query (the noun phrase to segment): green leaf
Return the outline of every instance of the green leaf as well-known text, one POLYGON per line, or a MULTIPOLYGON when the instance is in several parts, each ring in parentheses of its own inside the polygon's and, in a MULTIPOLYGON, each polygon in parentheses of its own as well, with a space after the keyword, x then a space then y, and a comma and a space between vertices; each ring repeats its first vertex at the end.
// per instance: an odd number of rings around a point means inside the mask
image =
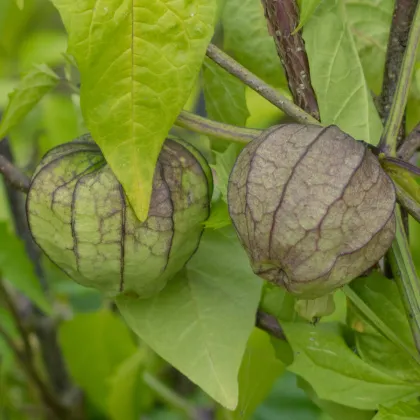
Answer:
POLYGON ((265 281, 263 288, 263 294, 260 306, 262 310, 274 316, 281 321, 293 321, 297 320, 298 316, 294 308, 295 306, 296 299, 293 295, 289 293, 283 288, 265 281))
POLYGON ((267 82, 275 86, 285 85, 286 81, 276 50, 274 41, 268 32, 267 24, 262 6, 261 1, 249 0, 227 0, 222 15, 222 20, 224 39, 224 48, 228 53, 232 54, 235 59, 252 72, 267 82))
POLYGON ((69 51, 76 59, 81 75, 81 105, 87 126, 100 147, 117 178, 121 182, 136 213, 140 220, 145 220, 148 211, 156 162, 165 138, 192 91, 205 55, 206 48, 212 36, 217 5, 215 0, 193 0, 177 2, 166 0, 155 2, 148 0, 109 0, 99 4, 94 0, 52 0, 60 13, 69 36, 69 51))
POLYGON ((418 420, 420 417, 420 405, 417 401, 405 402, 401 401, 390 407, 380 406, 378 414, 374 418, 374 420, 418 420))
POLYGON ((342 405, 329 401, 325 400, 321 400, 316 394, 310 384, 301 378, 299 378, 298 381, 299 387, 304 390, 311 399, 321 410, 329 415, 332 419, 341 420, 371 420, 375 413, 374 411, 360 410, 342 405))
POLYGON ((83 134, 79 129, 78 124, 77 112, 70 98, 67 96, 53 94, 46 97, 41 103, 43 124, 44 132, 45 134, 41 136, 39 144, 39 154, 41 158, 47 151, 60 144, 71 141, 83 134))
POLYGON ((258 408, 253 418, 255 420, 321 420, 319 408, 314 404, 309 399, 305 394, 296 384, 296 376, 288 372, 286 372, 275 384, 269 396, 258 408))
POLYGON ((54 68, 64 64, 65 58, 63 54, 67 47, 67 37, 65 33, 44 30, 30 33, 24 37, 23 42, 19 50, 19 66, 20 72, 25 73, 31 69, 34 64, 39 64, 43 63, 54 68))
POLYGON ((109 382, 116 371, 119 365, 134 354, 136 350, 129 331, 121 320, 108 311, 103 310, 98 312, 76 315, 72 320, 62 323, 59 330, 59 342, 71 374, 79 386, 83 389, 90 400, 102 411, 107 412, 108 406, 107 397, 109 393, 109 382))
POLYGON ((305 324, 282 323, 283 329, 294 352, 294 362, 287 368, 305 379, 314 389, 319 398, 332 401, 336 403, 364 410, 377 409, 380 404, 388 404, 410 396, 416 395, 419 389, 417 385, 404 382, 393 376, 385 373, 363 361, 348 347, 340 332, 338 325, 332 324, 320 324, 316 326, 305 324))
POLYGON ((398 346, 382 335, 368 319, 350 302, 348 317, 348 322, 355 332, 356 346, 361 358, 378 369, 399 379, 420 384, 420 367, 404 349, 400 348, 405 346, 415 351, 411 330, 405 315, 403 306, 396 283, 388 279, 377 272, 374 272, 367 277, 360 278, 352 282, 350 286, 362 300, 386 325, 398 338, 402 342, 402 346, 398 346))
POLYGON ((224 201, 227 203, 227 192, 229 177, 233 167, 236 161, 239 151, 238 145, 231 143, 227 149, 223 152, 214 152, 216 157, 216 164, 212 166, 216 173, 215 177, 216 181, 215 182, 222 195, 224 201))
POLYGON ((209 229, 220 229, 227 226, 231 224, 230 216, 228 210, 228 205, 224 200, 220 199, 218 201, 212 204, 211 211, 209 218, 205 221, 205 227, 209 229))
POLYGON ((240 246, 232 227, 220 230, 207 230, 204 234, 197 252, 190 261, 185 269, 169 282, 165 289, 157 297, 146 300, 137 300, 121 297, 117 299, 118 307, 130 327, 156 352, 200 387, 219 403, 232 410, 236 408, 238 401, 238 386, 237 377, 248 338, 254 326, 256 312, 260 296, 262 281, 252 273, 245 251, 240 246))
POLYGON ((244 420, 252 417, 253 413, 260 403, 264 400, 271 390, 274 383, 279 376, 284 372, 285 366, 277 359, 269 336, 264 332, 255 328, 252 333, 248 341, 239 374, 239 399, 238 406, 233 414, 233 419, 244 420))
POLYGON ((301 0, 300 3, 299 7, 300 17, 299 24, 295 30, 294 29, 294 33, 299 31, 309 20, 322 0, 301 0))
POLYGON ((138 420, 153 400, 152 391, 144 384, 142 376, 145 366, 145 351, 139 350, 130 357, 123 361, 110 381, 110 390, 108 404, 109 408, 108 411, 112 420, 138 420))
POLYGON ((376 110, 369 90, 366 83, 361 62, 354 41, 347 24, 343 0, 330 0, 321 3, 303 29, 303 34, 308 55, 311 72, 312 83, 317 96, 322 122, 327 125, 334 124, 358 140, 362 140, 375 145, 379 140, 382 129, 382 123, 376 110))
MULTIPOLYGON (((277 124, 284 117, 284 113, 253 90, 249 86, 246 90, 246 95, 248 108, 251 115, 247 120, 247 127, 264 129, 277 124)), ((287 88, 282 89, 277 89, 279 93, 291 100, 291 95, 287 88)))
POLYGON ((21 292, 29 298, 41 309, 49 315, 52 311, 50 303, 46 298, 44 294, 39 281, 35 273, 33 265, 26 253, 24 244, 16 235, 12 233, 7 222, 0 222, 0 271, 3 277, 21 292))
POLYGON ((17 87, 9 96, 9 103, 3 115, 0 125, 0 138, 2 138, 27 115, 42 98, 47 93, 58 83, 59 78, 47 65, 35 65, 33 69, 24 76, 17 87))
POLYGON ((15 0, 17 6, 21 11, 24 7, 24 0, 15 0))
POLYGON ((247 106, 245 93, 246 87, 240 80, 230 74, 208 58, 204 60, 203 73, 203 87, 207 114, 211 119, 239 126, 245 126, 247 118, 250 116, 247 106))
POLYGON ((373 90, 375 94, 379 94, 382 86, 386 52, 394 5, 394 0, 345 0, 345 5, 346 17, 348 21, 350 31, 354 39, 368 85, 373 90))

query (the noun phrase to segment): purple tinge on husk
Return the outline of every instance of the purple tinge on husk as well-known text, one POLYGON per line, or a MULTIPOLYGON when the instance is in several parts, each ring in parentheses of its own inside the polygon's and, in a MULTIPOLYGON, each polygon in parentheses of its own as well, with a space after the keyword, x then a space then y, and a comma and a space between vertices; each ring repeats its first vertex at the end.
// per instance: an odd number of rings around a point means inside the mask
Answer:
POLYGON ((245 147, 238 158, 230 177, 228 195, 229 211, 239 237, 248 254, 254 272, 266 280, 282 286, 299 297, 311 299, 324 295, 349 282, 370 268, 383 256, 390 246, 395 234, 395 191, 391 180, 381 167, 377 159, 367 147, 343 132, 336 126, 323 127, 312 125, 286 124, 269 129, 245 147))

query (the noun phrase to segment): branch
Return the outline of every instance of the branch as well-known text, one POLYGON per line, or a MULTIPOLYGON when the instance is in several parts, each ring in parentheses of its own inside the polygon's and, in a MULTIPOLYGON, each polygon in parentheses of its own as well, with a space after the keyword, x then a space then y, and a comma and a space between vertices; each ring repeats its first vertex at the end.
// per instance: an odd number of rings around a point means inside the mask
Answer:
POLYGON ((276 317, 262 311, 258 310, 256 318, 256 326, 262 330, 266 331, 267 333, 276 338, 282 340, 287 340, 284 333, 276 317))
POLYGON ((214 136, 220 139, 242 143, 247 143, 259 136, 262 132, 261 130, 239 127, 211 120, 194 114, 187 111, 182 111, 176 120, 175 124, 179 126, 190 130, 199 133, 214 136))
POLYGON ((420 279, 417 274, 410 251, 408 242, 404 230, 398 206, 396 208, 396 237, 389 252, 390 261, 395 281, 399 289, 409 323, 411 328, 414 341, 417 351, 420 355, 420 279))
POLYGON ((403 142, 398 150, 397 155, 400 159, 407 161, 411 159, 414 154, 420 146, 420 122, 417 125, 406 138, 403 142))
POLYGON ((207 50, 207 56, 220 66, 240 80, 285 113, 298 122, 304 124, 321 124, 317 120, 307 113, 302 109, 284 96, 280 94, 273 88, 267 84, 233 59, 214 45, 210 44, 207 50))
POLYGON ((29 333, 22 321, 20 315, 19 317, 19 312, 12 298, 9 294, 2 280, 0 280, 0 296, 2 297, 14 320, 14 322, 19 332, 24 343, 25 350, 26 356, 28 360, 32 360, 32 350, 29 339, 29 333))
POLYGON ((416 221, 420 223, 420 207, 418 202, 413 198, 402 188, 396 183, 394 183, 395 188, 398 202, 416 221))
MULTIPOLYGON (((394 10, 390 33, 388 41, 385 69, 381 95, 378 100, 379 109, 383 122, 387 119, 396 90, 396 82, 402 65, 404 54, 408 39, 410 27, 412 22, 417 2, 417 0, 396 0, 394 10)), ((404 137, 404 125, 401 125, 400 137, 404 137)))
POLYGON ((262 0, 270 33, 273 37, 276 45, 277 51, 286 74, 290 91, 296 104, 319 121, 319 110, 315 93, 311 84, 309 64, 304 42, 300 31, 294 32, 299 24, 299 10, 296 4, 295 0, 262 0))
POLYGON ((396 153, 397 141, 400 128, 403 118, 408 97, 409 89, 416 59, 416 53, 420 37, 420 8, 417 3, 415 14, 412 22, 401 68, 399 72, 398 82, 395 91, 383 134, 380 143, 380 149, 393 157, 396 153))
POLYGON ((19 191, 26 192, 29 190, 30 181, 28 177, 16 167, 4 156, 0 154, 0 172, 4 177, 7 182, 12 186, 19 191))
MULTIPOLYGON (((81 402, 80 395, 71 382, 66 367, 64 359, 58 344, 56 327, 55 322, 46 315, 29 301, 26 304, 32 313, 35 333, 39 341, 42 358, 51 384, 55 394, 59 397, 61 402, 66 402, 66 408, 71 412, 75 413, 80 407, 81 402)), ((34 242, 28 226, 25 209, 24 200, 21 193, 10 186, 6 184, 6 191, 17 235, 24 241, 26 251, 34 266, 35 271, 43 289, 47 292, 48 286, 45 278, 45 274, 41 262, 41 254, 40 250, 34 242)), ((13 166, 13 157, 7 139, 0 141, 0 155, 4 156, 13 166)))
POLYGON ((178 410, 184 413, 187 418, 191 420, 200 420, 199 411, 191 403, 161 381, 155 376, 148 372, 144 372, 143 376, 143 380, 148 387, 151 389, 159 396, 161 400, 165 402, 169 405, 178 410))
POLYGON ((58 418, 63 419, 67 419, 67 411, 50 391, 39 375, 33 364, 20 350, 15 344, 13 339, 4 328, 0 324, 0 335, 14 354, 17 360, 28 377, 33 382, 40 394, 46 406, 53 411, 58 418))

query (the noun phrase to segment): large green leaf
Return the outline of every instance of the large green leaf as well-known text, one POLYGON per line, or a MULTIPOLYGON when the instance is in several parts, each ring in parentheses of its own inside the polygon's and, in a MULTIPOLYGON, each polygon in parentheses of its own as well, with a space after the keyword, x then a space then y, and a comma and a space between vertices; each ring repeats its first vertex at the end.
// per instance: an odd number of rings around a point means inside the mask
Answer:
POLYGON ((249 113, 247 106, 245 92, 246 86, 238 79, 227 72, 208 58, 204 60, 203 75, 203 87, 207 114, 211 119, 239 126, 245 126, 249 113))
POLYGON ((381 91, 385 62, 386 51, 391 23, 394 4, 394 0, 344 0, 346 15, 349 25, 350 30, 355 42, 369 87, 378 95, 381 91))
POLYGON ((156 352, 198 385, 214 399, 231 410, 236 408, 238 401, 238 374, 248 338, 253 328, 261 290, 261 280, 252 273, 245 253, 240 245, 232 228, 226 228, 217 231, 207 230, 204 234, 199 248, 185 269, 169 282, 165 289, 157 297, 146 300, 136 300, 122 297, 117 300, 118 307, 130 327, 156 352))
POLYGON ((52 0, 60 13, 69 35, 69 51, 76 59, 81 75, 81 107, 88 127, 118 179, 122 184, 139 219, 144 221, 148 212, 155 166, 162 145, 168 132, 188 98, 194 85, 204 57, 206 48, 212 36, 216 10, 216 0, 163 1, 137 0, 106 0, 99 3, 95 0, 52 0))
POLYGON ((77 383, 84 391, 90 400, 102 411, 107 412, 110 381, 114 374, 118 375, 117 369, 121 363, 133 355, 136 349, 129 331, 121 320, 108 311, 103 310, 95 313, 78 314, 72 320, 62 323, 59 330, 59 342, 71 374, 77 383))
POLYGON ((226 0, 222 16, 222 21, 224 37, 224 47, 234 58, 251 71, 267 82, 275 86, 280 86, 285 85, 285 78, 278 55, 277 54, 274 41, 268 30, 261 1, 251 0, 226 0))
POLYGON ((403 348, 411 349, 414 354, 415 349, 409 324, 405 315, 404 309, 396 283, 388 279, 377 272, 373 272, 370 276, 358 279, 351 283, 351 287, 364 302, 387 327, 402 345, 398 345, 382 335, 363 315, 351 302, 349 312, 349 323, 355 332, 356 344, 359 353, 363 360, 392 376, 408 382, 417 383, 420 390, 420 366, 403 348))
POLYGON ((405 382, 370 365, 358 357, 347 345, 339 330, 338 325, 332 324, 322 324, 315 326, 307 324, 281 323, 294 354, 294 362, 287 368, 305 379, 313 388, 320 399, 330 400, 337 403, 364 410, 377 409, 380 404, 389 404, 403 398, 416 395, 419 391, 419 387, 415 384, 405 382))
POLYGON ((4 279, 8 280, 11 284, 28 297, 41 309, 47 313, 51 313, 51 306, 49 302, 46 298, 41 287, 39 280, 36 276, 33 265, 26 253, 24 244, 16 235, 12 233, 7 222, 0 222, 0 272, 4 279))
POLYGON ((46 93, 50 91, 59 82, 59 78, 47 65, 37 65, 24 76, 17 87, 9 96, 9 103, 3 115, 0 125, 0 138, 2 138, 27 115, 46 93))
POLYGON ((391 407, 387 407, 381 406, 378 413, 374 418, 374 420, 418 420, 420 417, 420 404, 416 401, 409 402, 399 402, 391 407))
POLYGON ((243 420, 251 418, 255 410, 258 406, 266 397, 269 393, 276 379, 284 372, 285 366, 277 359, 269 336, 264 332, 255 328, 248 341, 239 374, 239 399, 238 406, 233 415, 233 419, 243 420))
POLYGON ((334 124, 357 139, 373 144, 378 143, 382 129, 382 123, 376 110, 369 90, 366 83, 361 62, 352 36, 350 32, 346 18, 343 0, 326 0, 321 3, 303 29, 303 34, 309 59, 312 83, 316 93, 320 110, 321 120, 324 124, 334 124))

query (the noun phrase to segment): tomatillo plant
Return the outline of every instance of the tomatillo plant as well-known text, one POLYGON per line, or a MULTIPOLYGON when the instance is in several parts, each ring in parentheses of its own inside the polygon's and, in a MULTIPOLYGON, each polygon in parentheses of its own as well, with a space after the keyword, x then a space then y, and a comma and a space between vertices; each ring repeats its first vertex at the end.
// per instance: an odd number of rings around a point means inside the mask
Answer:
POLYGON ((33 418, 69 420, 162 418, 232 420, 284 418, 373 420, 420 418, 420 199, 418 157, 420 142, 420 75, 419 71, 420 7, 417 0, 100 0, 3 0, 0 5, 0 95, 13 82, 11 95, 0 97, 1 117, 0 170, 5 181, 0 208, 0 413, 9 419, 33 418), (296 386, 305 392, 289 398, 296 386), (17 71, 23 75, 19 84, 14 85, 17 71))

